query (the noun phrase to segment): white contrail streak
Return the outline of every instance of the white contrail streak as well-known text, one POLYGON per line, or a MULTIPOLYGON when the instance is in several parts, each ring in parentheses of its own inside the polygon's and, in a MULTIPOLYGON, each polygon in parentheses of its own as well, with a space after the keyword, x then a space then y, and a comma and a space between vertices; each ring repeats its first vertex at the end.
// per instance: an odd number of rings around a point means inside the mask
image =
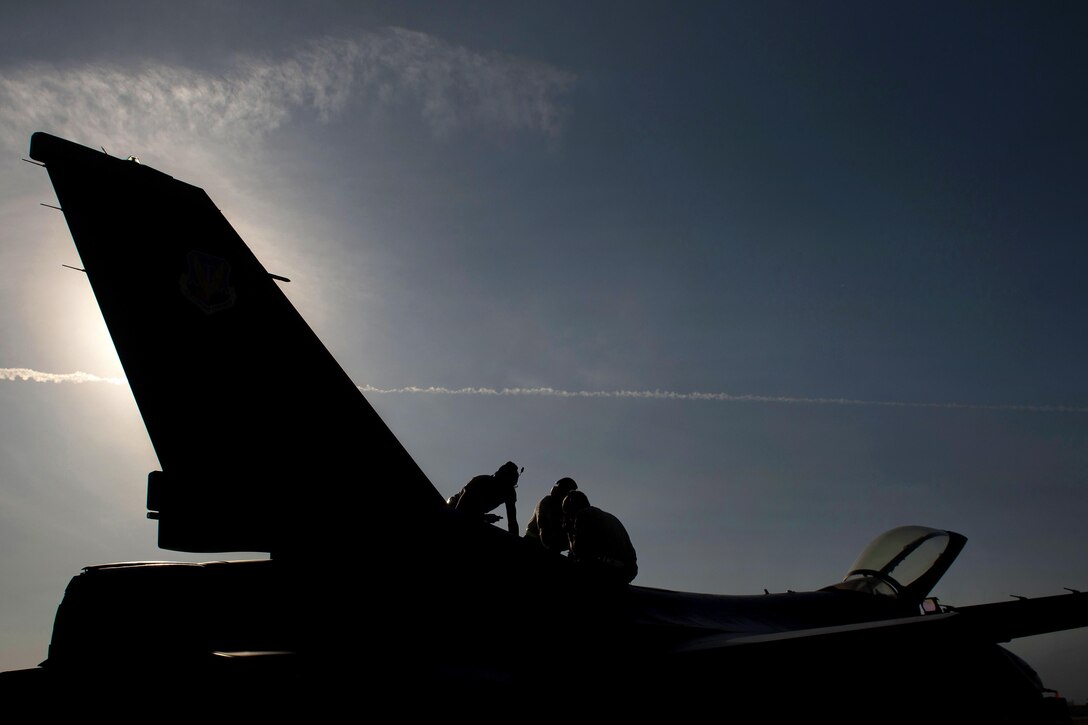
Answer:
POLYGON ((121 385, 126 382, 124 378, 110 377, 103 377, 79 371, 62 374, 48 373, 26 368, 0 368, 0 380, 12 381, 19 380, 43 383, 108 383, 114 385, 121 385))
MULTIPOLYGON (((717 392, 684 392, 653 390, 616 390, 612 391, 566 390, 547 387, 523 388, 503 388, 471 387, 451 388, 434 386, 420 387, 380 388, 370 385, 359 385, 359 390, 364 393, 510 397, 524 396, 595 399, 633 399, 759 403, 794 405, 823 405, 962 410, 980 410, 1049 413, 1088 413, 1088 407, 1069 405, 1009 404, 987 404, 952 402, 921 402, 787 396, 774 396, 717 392)), ((43 372, 27 368, 0 368, 0 380, 63 383, 107 383, 120 386, 126 382, 124 378, 98 376, 80 371, 62 374, 43 372)))
POLYGON ((1081 406, 1057 405, 978 404, 954 402, 921 402, 782 396, 697 392, 681 392, 656 390, 574 391, 546 387, 530 388, 506 388, 500 389, 472 387, 456 388, 434 387, 409 387, 386 389, 367 385, 358 387, 363 393, 392 394, 480 395, 485 396, 533 396, 567 398, 615 398, 693 401, 743 402, 804 405, 870 406, 878 407, 1008 411, 1051 413, 1088 413, 1088 407, 1081 406))

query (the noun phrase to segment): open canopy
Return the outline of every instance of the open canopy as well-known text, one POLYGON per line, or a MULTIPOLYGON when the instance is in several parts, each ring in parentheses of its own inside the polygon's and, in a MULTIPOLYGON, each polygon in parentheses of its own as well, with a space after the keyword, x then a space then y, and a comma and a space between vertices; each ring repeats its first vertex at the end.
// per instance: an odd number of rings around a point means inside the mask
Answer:
POLYGON ((967 540, 965 536, 954 532, 918 526, 905 526, 893 529, 879 536, 866 547, 852 565, 843 581, 829 588, 861 591, 920 602, 924 599, 947 570, 963 548, 967 540))

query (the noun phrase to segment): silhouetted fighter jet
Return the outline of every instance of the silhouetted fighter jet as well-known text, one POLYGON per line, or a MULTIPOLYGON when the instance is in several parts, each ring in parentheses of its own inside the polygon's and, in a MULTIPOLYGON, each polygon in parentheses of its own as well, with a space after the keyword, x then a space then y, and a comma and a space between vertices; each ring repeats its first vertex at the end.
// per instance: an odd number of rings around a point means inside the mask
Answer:
POLYGON ((1052 704, 1032 668, 996 643, 1088 624, 1088 601, 1082 593, 949 609, 924 600, 967 541, 957 533, 919 527, 897 528, 871 543, 840 583, 815 592, 735 596, 684 593, 634 586, 607 586, 582 577, 572 562, 451 509, 204 192, 142 164, 113 157, 44 133, 35 133, 29 155, 45 165, 162 467, 148 481, 148 516, 158 521, 161 548, 194 552, 265 551, 271 559, 197 564, 120 564, 90 567, 71 581, 57 613, 48 659, 39 667, 0 676, 7 701, 43 702, 79 714, 104 698, 161 713, 307 714, 396 706, 398 713, 468 713, 488 719, 541 715, 582 720, 594 716, 758 713, 761 720, 823 714, 840 721, 973 720, 1047 722, 1052 704))

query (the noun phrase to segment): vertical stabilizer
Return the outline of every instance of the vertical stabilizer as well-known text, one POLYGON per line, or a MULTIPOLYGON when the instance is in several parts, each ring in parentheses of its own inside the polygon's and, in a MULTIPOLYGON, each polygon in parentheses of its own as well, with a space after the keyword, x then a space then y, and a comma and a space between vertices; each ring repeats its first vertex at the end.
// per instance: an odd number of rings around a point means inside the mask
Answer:
POLYGON ((361 526, 356 519, 361 513, 407 513, 441 506, 440 495, 203 190, 133 161, 124 161, 41 132, 32 136, 30 156, 45 164, 163 470, 149 478, 149 508, 159 520, 159 546, 184 551, 297 551, 356 543, 357 532, 379 535, 372 520, 361 526))

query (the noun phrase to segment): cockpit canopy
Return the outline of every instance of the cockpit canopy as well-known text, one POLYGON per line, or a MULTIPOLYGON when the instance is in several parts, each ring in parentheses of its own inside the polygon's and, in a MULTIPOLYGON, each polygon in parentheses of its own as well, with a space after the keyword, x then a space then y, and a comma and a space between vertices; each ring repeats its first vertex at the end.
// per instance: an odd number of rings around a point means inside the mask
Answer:
POLYGON ((965 536, 954 532, 918 526, 905 526, 893 529, 876 538, 862 552, 851 567, 843 581, 828 588, 833 589, 859 591, 888 596, 911 602, 921 602, 944 574, 963 548, 967 540, 965 536))

